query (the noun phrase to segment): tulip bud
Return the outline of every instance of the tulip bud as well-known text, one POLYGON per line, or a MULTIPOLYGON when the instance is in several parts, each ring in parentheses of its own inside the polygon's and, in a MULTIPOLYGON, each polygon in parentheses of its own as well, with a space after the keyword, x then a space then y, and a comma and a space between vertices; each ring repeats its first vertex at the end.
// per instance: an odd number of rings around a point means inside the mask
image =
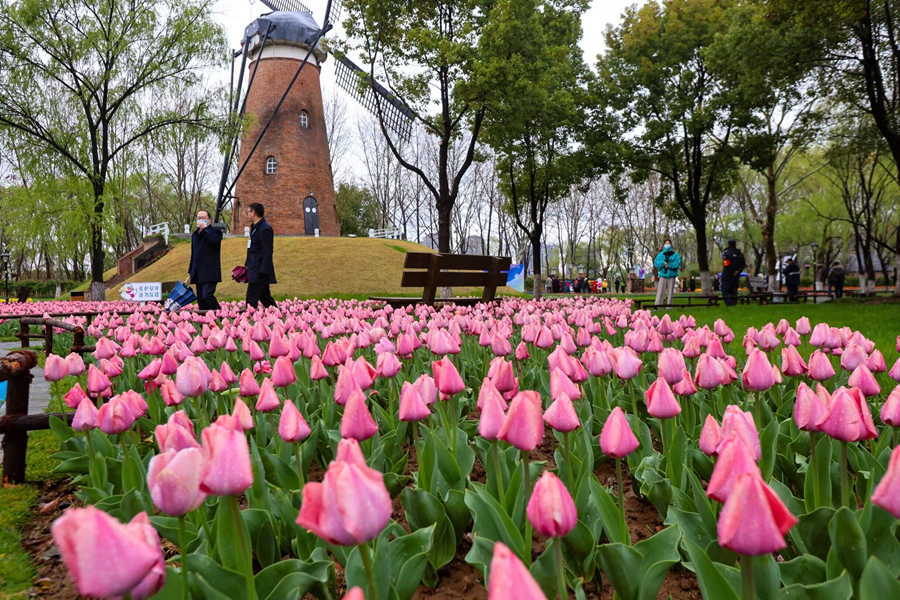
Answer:
POLYGON ((515 396, 509 406, 509 410, 503 425, 497 436, 522 451, 531 451, 539 445, 544 435, 544 429, 542 417, 541 400, 537 392, 531 391, 522 391, 515 396))
POLYGON ((340 430, 342 438, 351 438, 361 441, 368 439, 377 433, 378 427, 371 415, 366 403, 366 395, 361 391, 357 390, 352 392, 345 405, 340 430))
POLYGON ((154 456, 149 463, 147 478, 147 483, 154 505, 167 514, 176 517, 184 515, 200 506, 206 498, 206 494, 199 489, 204 473, 205 461, 202 451, 197 448, 188 448, 178 451, 173 449, 154 456))
POLYGON ((658 365, 658 376, 663 378, 671 386, 678 384, 683 378, 683 374, 686 368, 683 355, 676 348, 666 348, 659 354, 658 365))
POLYGON ((834 376, 835 372, 827 355, 820 350, 816 350, 810 357, 808 365, 808 374, 810 378, 816 381, 825 381, 834 376))
POLYGON ((725 502, 718 521, 718 541, 721 546, 743 555, 754 556, 771 553, 783 548, 787 545, 783 536, 797 523, 797 519, 790 513, 785 505, 775 493, 762 479, 758 473, 744 473, 736 478, 732 491, 725 502))
POLYGON ((765 391, 771 388, 775 383, 772 367, 765 352, 758 350, 754 350, 749 356, 742 373, 742 382, 745 389, 758 392, 765 391))
POLYGON ((63 398, 66 405, 70 408, 75 408, 79 407, 82 400, 89 397, 87 395, 81 387, 79 383, 76 383, 69 392, 66 393, 63 398))
POLYGON ((758 433, 752 413, 743 411, 736 404, 727 406, 723 417, 721 429, 721 441, 717 450, 720 454, 722 450, 722 444, 733 434, 740 438, 751 453, 752 458, 756 461, 760 460, 762 456, 758 433))
POLYGON ((638 448, 640 444, 633 432, 621 408, 616 406, 611 412, 604 425, 599 440, 601 449, 604 454, 613 458, 624 458, 638 448))
POLYGON ((536 483, 527 507, 527 516, 535 531, 542 535, 549 537, 563 537, 572 531, 577 523, 578 519, 577 511, 571 496, 562 481, 550 471, 545 471, 536 483))
POLYGON ((707 415, 698 443, 700 450, 705 454, 709 456, 715 455, 718 451, 718 447, 721 441, 721 429, 715 418, 711 415, 707 415))
POLYGON ((99 411, 91 400, 85 396, 79 404, 73 419, 72 428, 77 431, 87 432, 95 427, 97 418, 99 411))
POLYGON ((208 468, 203 480, 201 489, 208 494, 223 495, 239 495, 252 485, 253 481, 252 467, 247 440, 240 425, 236 419, 228 415, 222 415, 211 425, 202 431, 202 447, 208 461, 208 468))
MULTIPOLYGON (((481 408, 481 414, 478 427, 479 433, 484 439, 493 441, 499 439, 499 434, 505 421, 505 417, 504 410, 506 406, 505 402, 499 392, 495 391, 484 396, 481 408)), ((485 379, 486 382, 493 387, 489 380, 485 379)))
POLYGON ((280 436, 285 442, 292 443, 297 443, 307 438, 311 434, 311 429, 296 406, 292 401, 288 400, 284 403, 279 423, 278 432, 280 436))
POLYGON ((877 438, 878 435, 864 395, 859 389, 841 387, 833 394, 830 405, 825 413, 816 425, 823 432, 835 439, 847 442, 859 441, 877 438))
POLYGON ((432 363, 434 379, 435 385, 440 392, 448 396, 452 396, 459 393, 466 388, 455 366, 449 358, 446 358, 432 363))
POLYGON ((543 414, 543 420, 553 429, 560 432, 570 432, 576 429, 581 425, 576 411, 571 400, 567 394, 561 392, 543 414))
POLYGON ((399 409, 399 420, 410 422, 420 421, 428 417, 431 413, 415 386, 408 381, 403 383, 400 396, 399 409))
POLYGON ((653 416, 659 419, 666 419, 674 417, 681 413, 681 408, 666 380, 662 378, 658 378, 645 392, 645 396, 648 413, 653 416))
POLYGON ((293 384, 297 379, 293 364, 290 360, 287 355, 282 355, 277 358, 274 365, 271 379, 274 386, 282 388, 293 384))
POLYGON ((872 503, 882 508, 890 513, 896 518, 900 519, 900 446, 898 446, 892 451, 886 473, 879 482, 871 496, 872 503))
POLYGON ((263 412, 269 412, 278 408, 281 403, 271 379, 264 379, 261 387, 256 405, 256 410, 263 412))
POLYGON ((546 600, 546 597, 538 584, 523 563, 501 542, 495 542, 489 573, 488 594, 488 600, 546 600))

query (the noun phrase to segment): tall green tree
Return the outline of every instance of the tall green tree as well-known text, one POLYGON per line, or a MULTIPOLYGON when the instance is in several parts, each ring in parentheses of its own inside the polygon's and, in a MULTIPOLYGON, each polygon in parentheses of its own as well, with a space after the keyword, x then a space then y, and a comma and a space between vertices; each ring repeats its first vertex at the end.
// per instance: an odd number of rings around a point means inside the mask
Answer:
POLYGON ((477 70, 473 86, 482 88, 488 101, 484 139, 493 149, 501 187, 508 200, 507 207, 517 226, 530 240, 534 280, 534 296, 539 299, 543 290, 541 245, 545 218, 549 204, 569 193, 573 185, 582 179, 584 162, 574 145, 583 126, 586 100, 585 85, 588 71, 577 45, 581 35, 581 16, 588 6, 587 0, 499 0, 492 8, 478 51, 482 58, 477 70))
POLYGON ((653 0, 639 7, 633 6, 626 10, 621 24, 606 30, 607 49, 597 62, 596 105, 593 127, 596 138, 591 145, 595 154, 630 172, 632 179, 645 182, 653 173, 658 173, 664 184, 659 200, 670 205, 690 222, 696 232, 698 263, 703 294, 712 295, 708 241, 708 213, 731 186, 737 163, 731 143, 736 129, 746 115, 734 90, 710 67, 707 54, 715 39, 727 31, 733 2, 726 0, 673 0, 662 3, 653 0))
POLYGON ((88 222, 91 235, 91 298, 104 298, 103 277, 105 255, 103 218, 108 200, 108 184, 114 161, 143 138, 175 124, 210 124, 209 94, 193 95, 191 105, 172 110, 156 100, 175 86, 182 90, 202 85, 201 69, 221 64, 227 54, 223 28, 213 21, 210 0, 25 0, 0 0, 0 127, 6 127, 38 144, 43 150, 65 161, 90 186, 92 197, 88 222))
POLYGON ((741 205, 759 228, 764 249, 770 290, 775 290, 777 266, 775 239, 776 218, 781 204, 798 190, 799 183, 814 171, 799 172, 791 169, 792 161, 816 138, 822 119, 816 108, 822 96, 812 77, 812 64, 797 59, 798 54, 803 52, 808 34, 792 20, 769 19, 770 4, 754 0, 736 3, 729 13, 728 29, 714 41, 708 52, 710 67, 726 82, 725 86, 738 91, 742 109, 746 111, 746 125, 735 131, 734 143, 741 159, 752 171, 742 173, 739 181, 741 205))
POLYGON ((466 85, 479 58, 474 50, 478 45, 488 4, 482 0, 421 0, 414 2, 403 0, 345 0, 346 19, 343 24, 349 37, 347 47, 359 51, 371 66, 371 75, 380 80, 412 110, 418 123, 436 143, 434 164, 426 165, 405 155, 395 136, 385 125, 382 113, 377 111, 380 126, 391 152, 402 166, 416 175, 427 188, 434 200, 438 215, 438 251, 451 252, 451 214, 460 191, 461 181, 472 164, 485 113, 484 98, 466 85))
POLYGON ((368 189, 354 184, 341 182, 336 191, 336 206, 342 235, 362 237, 368 235, 368 230, 378 228, 381 218, 379 202, 368 189))

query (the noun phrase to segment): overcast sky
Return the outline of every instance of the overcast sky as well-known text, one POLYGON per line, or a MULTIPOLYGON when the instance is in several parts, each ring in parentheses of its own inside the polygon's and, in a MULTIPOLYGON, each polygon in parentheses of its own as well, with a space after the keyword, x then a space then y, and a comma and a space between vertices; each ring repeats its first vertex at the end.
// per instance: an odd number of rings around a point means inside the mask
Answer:
MULTIPOLYGON (((592 0, 591 7, 584 16, 583 25, 584 34, 580 44, 587 63, 592 66, 598 53, 603 50, 603 32, 607 24, 618 22, 623 9, 630 4, 643 2, 643 0, 592 0)), ((244 29, 253 19, 270 10, 258 0, 218 0, 215 11, 217 19, 226 27, 230 46, 237 48, 244 29)), ((314 18, 321 24, 326 5, 326 0, 302 0, 312 10, 314 18)), ((323 84, 330 85, 334 82, 334 71, 327 62, 323 67, 323 84)), ((342 28, 338 24, 330 36, 342 36, 342 28)))

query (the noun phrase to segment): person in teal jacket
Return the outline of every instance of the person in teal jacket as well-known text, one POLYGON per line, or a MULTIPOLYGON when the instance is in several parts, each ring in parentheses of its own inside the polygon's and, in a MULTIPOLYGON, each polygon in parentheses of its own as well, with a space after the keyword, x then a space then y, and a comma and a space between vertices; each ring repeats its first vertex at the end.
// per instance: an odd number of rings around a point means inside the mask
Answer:
POLYGON ((656 257, 654 261, 654 265, 658 272, 657 292, 655 304, 671 306, 675 289, 675 281, 678 276, 681 265, 681 257, 673 248, 672 243, 670 239, 665 239, 663 248, 656 257))

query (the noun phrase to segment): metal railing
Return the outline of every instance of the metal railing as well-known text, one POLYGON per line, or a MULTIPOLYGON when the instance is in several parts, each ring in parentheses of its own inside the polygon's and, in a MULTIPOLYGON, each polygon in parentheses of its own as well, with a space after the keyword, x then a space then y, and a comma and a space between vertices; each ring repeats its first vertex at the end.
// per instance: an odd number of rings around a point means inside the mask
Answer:
POLYGON ((368 231, 368 237, 372 238, 391 239, 403 239, 403 232, 395 228, 375 229, 370 228, 368 231))

